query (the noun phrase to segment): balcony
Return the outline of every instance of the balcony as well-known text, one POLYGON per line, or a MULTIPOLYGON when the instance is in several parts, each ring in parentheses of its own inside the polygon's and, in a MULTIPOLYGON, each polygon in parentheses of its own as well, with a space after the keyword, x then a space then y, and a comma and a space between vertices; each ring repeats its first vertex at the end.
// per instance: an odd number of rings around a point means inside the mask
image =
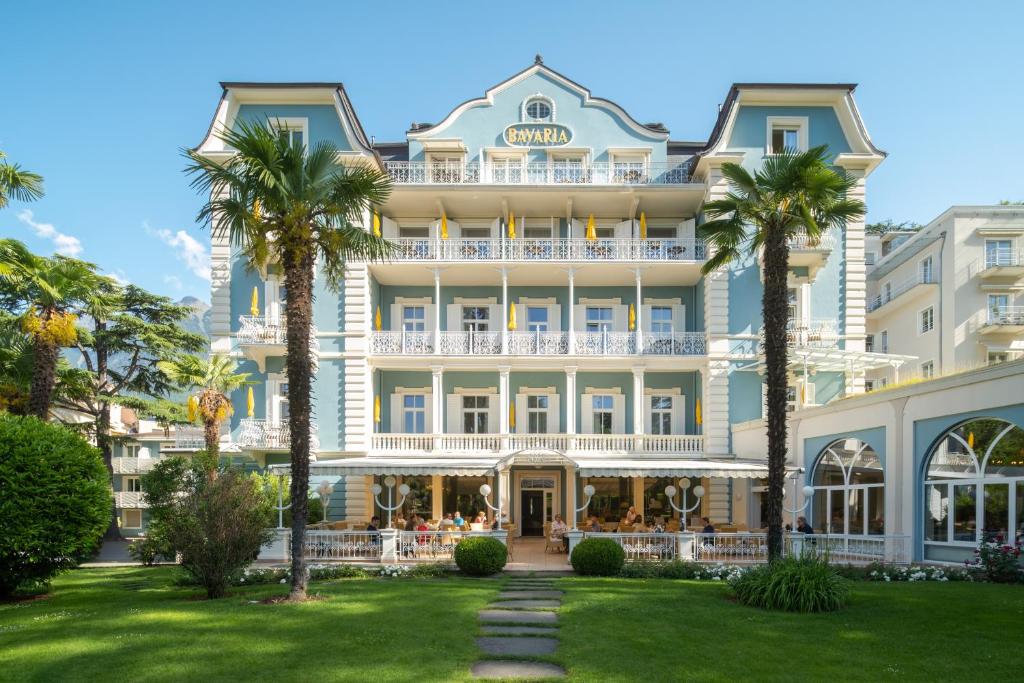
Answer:
POLYGON ((395 185, 565 185, 573 186, 616 185, 683 185, 691 182, 688 165, 667 163, 561 163, 536 162, 516 164, 472 161, 467 163, 406 161, 387 161, 384 168, 395 185))
POLYGON ((704 454, 703 435, 567 434, 386 434, 378 433, 373 435, 372 448, 379 453, 427 453, 436 451, 447 452, 514 452, 533 449, 548 449, 568 453, 637 454, 654 454, 678 456, 704 454))
POLYGON ((482 262, 591 262, 595 261, 614 262, 702 262, 707 259, 704 241, 696 239, 650 239, 616 238, 589 240, 582 238, 554 239, 505 239, 501 238, 465 239, 396 238, 391 241, 398 247, 391 260, 395 261, 482 262))
MULTIPOLYGON (((243 449, 257 451, 288 451, 291 447, 289 426, 287 422, 275 422, 263 419, 247 418, 241 421, 240 431, 237 442, 243 449)), ((318 430, 316 423, 311 423, 311 451, 319 451, 319 440, 316 434, 318 430)))
MULTIPOLYGON (((281 356, 285 353, 287 344, 286 321, 285 317, 249 316, 239 316, 240 326, 236 336, 239 347, 244 357, 255 361, 261 372, 265 370, 265 364, 268 357, 281 356)), ((316 337, 316 329, 311 327, 310 346, 311 351, 315 356, 319 348, 319 343, 316 337)))
MULTIPOLYGON (((525 356, 614 356, 637 355, 670 356, 701 356, 707 353, 706 335, 701 332, 649 333, 640 335, 640 355, 637 350, 638 335, 634 332, 577 332, 570 337, 569 332, 510 332, 503 336, 500 332, 458 332, 441 332, 439 354, 447 356, 508 355, 525 356), (503 351, 503 344, 507 344, 507 354, 503 351)), ((432 332, 374 331, 370 333, 370 355, 427 355, 435 353, 432 332)))
POLYGON ((145 499, 143 492, 120 491, 114 493, 115 505, 118 508, 148 508, 148 503, 145 499))
POLYGON ((205 448, 205 439, 202 427, 188 426, 176 426, 174 432, 174 443, 173 448, 183 450, 200 450, 205 448))
POLYGON ((894 285, 883 291, 869 300, 867 309, 869 316, 891 302, 902 297, 905 302, 913 299, 919 294, 938 284, 938 280, 932 275, 923 275, 919 272, 917 275, 894 285), (912 296, 904 296, 909 294, 912 296))
POLYGON ((161 460, 156 458, 120 457, 114 457, 111 461, 114 474, 140 474, 148 472, 161 460))
POLYGON ((979 331, 983 334, 1016 334, 1024 332, 1024 306, 1007 306, 993 309, 989 311, 985 322, 979 331))
POLYGON ((1024 276, 1024 249, 995 249, 987 252, 984 259, 983 267, 978 274, 983 279, 1008 277, 1016 279, 1024 276))
POLYGON ((806 234, 800 234, 790 237, 787 241, 789 249, 789 266, 792 268, 808 268, 808 279, 813 282, 819 270, 826 264, 831 253, 836 245, 835 235, 830 232, 820 236, 818 242, 812 242, 806 234))

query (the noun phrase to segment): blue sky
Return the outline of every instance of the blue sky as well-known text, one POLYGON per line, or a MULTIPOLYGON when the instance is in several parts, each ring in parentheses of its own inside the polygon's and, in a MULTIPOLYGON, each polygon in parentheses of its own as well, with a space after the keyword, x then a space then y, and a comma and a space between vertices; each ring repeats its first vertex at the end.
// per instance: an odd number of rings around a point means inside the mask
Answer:
POLYGON ((874 141, 891 155, 868 182, 869 220, 930 220, 950 205, 1024 198, 1020 161, 1024 156, 1024 52, 1019 45, 1024 6, 1018 3, 908 2, 550 3, 414 2, 179 2, 25 2, 6 7, 0 33, 8 63, 0 92, 0 147, 13 160, 46 176, 47 197, 30 205, 13 204, 0 214, 0 235, 22 238, 39 252, 71 252, 143 287, 175 297, 190 294, 208 300, 208 233, 193 222, 201 200, 188 186, 179 149, 200 142, 219 98, 218 80, 344 81, 366 131, 378 140, 399 140, 411 121, 437 121, 453 107, 530 64, 538 51, 549 66, 623 106, 639 120, 665 122, 675 139, 705 139, 732 81, 858 82, 857 101, 874 141))

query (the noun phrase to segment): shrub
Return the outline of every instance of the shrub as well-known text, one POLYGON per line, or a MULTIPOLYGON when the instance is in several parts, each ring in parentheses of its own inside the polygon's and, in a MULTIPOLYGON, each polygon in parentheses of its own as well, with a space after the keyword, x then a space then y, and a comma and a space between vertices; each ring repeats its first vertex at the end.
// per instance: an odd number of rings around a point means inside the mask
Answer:
POLYGON ((0 414, 0 596, 44 585, 59 572, 73 567, 96 551, 111 520, 112 499, 108 474, 100 453, 82 438, 61 426, 44 422, 32 417, 22 417, 0 414))
POLYGON ((730 579, 730 583, 740 603, 758 608, 795 612, 817 612, 834 611, 846 605, 849 594, 849 583, 826 560, 810 555, 802 557, 789 557, 745 571, 730 579))
POLYGON ((156 536, 148 536, 131 542, 128 547, 128 554, 134 560, 145 566, 152 566, 159 560, 174 560, 174 553, 162 536, 156 536))
POLYGON ((585 576, 614 576, 620 573, 625 562, 625 554, 622 548, 618 543, 611 539, 589 538, 578 543, 573 550, 570 561, 575 572, 585 576))
POLYGON ((257 556, 262 546, 271 540, 273 532, 265 527, 269 503, 261 488, 249 477, 234 471, 225 471, 212 479, 208 478, 200 460, 189 462, 179 458, 171 458, 158 464, 143 478, 158 538, 164 540, 173 551, 179 554, 182 568, 204 587, 209 598, 223 597, 228 586, 240 579, 242 572, 257 556))
POLYGON ((483 536, 474 536, 464 539, 456 545, 454 555, 455 563, 463 573, 473 576, 488 576, 499 572, 504 568, 507 558, 507 548, 503 543, 494 538, 483 536))
POLYGON ((1024 580, 1024 572, 1019 563, 1021 552, 1020 545, 1005 545, 1001 536, 991 541, 983 541, 975 551, 976 559, 974 563, 968 565, 980 568, 989 581, 1000 583, 1014 583, 1024 580))
POLYGON ((407 575, 414 578, 444 578, 448 576, 449 572, 449 565, 442 562, 433 562, 413 565, 407 575))

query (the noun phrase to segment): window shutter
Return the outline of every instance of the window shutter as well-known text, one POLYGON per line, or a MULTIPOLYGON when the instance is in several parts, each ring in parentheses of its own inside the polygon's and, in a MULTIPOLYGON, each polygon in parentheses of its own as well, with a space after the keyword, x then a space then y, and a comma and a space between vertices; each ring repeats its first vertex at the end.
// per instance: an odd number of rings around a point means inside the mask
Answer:
POLYGON ((689 219, 679 223, 678 229, 678 237, 681 239, 694 239, 695 235, 695 219, 689 219))
POLYGON ((488 396, 488 428, 487 433, 494 434, 500 433, 500 410, 505 409, 507 410, 507 406, 501 406, 500 394, 492 394, 488 396))
POLYGON ((432 333, 435 327, 436 306, 433 304, 424 304, 424 331, 428 333, 432 333))
POLYGON ((433 427, 433 400, 432 393, 425 393, 424 396, 425 407, 424 428, 425 433, 431 434, 434 430, 433 427))
POLYGON ((399 235, 399 231, 398 224, 392 219, 382 216, 381 229, 382 236, 387 239, 396 239, 399 235))
POLYGON ((570 221, 568 226, 570 238, 576 238, 581 239, 585 237, 585 225, 581 220, 573 218, 570 221))
POLYGON ((528 419, 528 402, 526 394, 518 393, 515 397, 515 413, 516 423, 513 431, 518 434, 526 434, 529 432, 528 419))
POLYGON ((559 394, 548 394, 547 428, 549 433, 562 433, 563 431, 560 425, 559 394))
POLYGON ((151 452, 149 447, 145 446, 140 446, 137 456, 139 458, 152 458, 151 452))
POLYGON ((394 331, 400 331, 403 329, 402 324, 402 305, 394 302, 391 306, 391 317, 389 330, 394 331))
POLYGON ((613 305, 613 323, 612 327, 613 331, 628 331, 628 305, 613 305))
POLYGON ((686 409, 686 399, 684 395, 672 396, 672 407, 671 424, 672 434, 677 435, 681 435, 686 433, 685 425, 686 409))
POLYGON ((672 324, 673 332, 686 332, 686 310, 685 305, 674 305, 672 308, 672 324))
POLYGON ((622 394, 613 394, 613 408, 612 431, 615 434, 625 434, 625 396, 622 394))
POLYGON ((463 429, 460 400, 462 395, 456 394, 449 394, 446 398, 446 412, 447 416, 446 425, 447 425, 446 432, 450 434, 463 434, 463 429))
MULTIPOLYGON (((461 227, 459 223, 449 218, 447 219, 448 231, 448 235, 450 239, 456 239, 461 237, 461 227)), ((437 223, 440 224, 440 221, 437 223)))
POLYGON ((813 382, 805 381, 804 387, 805 391, 804 402, 809 405, 815 405, 817 404, 815 396, 816 390, 816 386, 813 382))
MULTIPOLYGON (((503 317, 501 304, 488 305, 489 311, 489 331, 496 332, 500 332, 503 328, 503 317)), ((517 311, 517 329, 521 326, 525 327, 525 321, 520 322, 519 316, 525 315, 525 311, 517 311)))
POLYGON ((446 307, 447 323, 444 328, 448 331, 462 331, 462 304, 448 304, 446 307))
POLYGON ((558 304, 548 305, 548 327, 549 331, 559 331, 563 330, 563 326, 561 318, 561 306, 558 304))
MULTIPOLYGON (((390 423, 388 433, 405 433, 405 427, 402 410, 403 395, 398 393, 392 393, 390 397, 390 412, 389 417, 390 423)), ((383 431, 383 419, 380 427, 383 431)))
POLYGON ((652 310, 653 306, 644 304, 640 306, 641 329, 645 332, 651 332, 652 314, 652 310))
POLYGON ((653 433, 651 421, 652 421, 652 403, 653 395, 644 395, 643 400, 643 429, 642 433, 647 434, 653 433))
POLYGON ((628 239, 633 237, 634 221, 630 220, 615 223, 613 234, 617 239, 628 239))
POLYGON ((593 409, 592 394, 583 393, 580 398, 580 428, 579 432, 583 434, 593 434, 593 409))
POLYGON ((575 331, 582 331, 586 329, 586 305, 577 305, 573 306, 574 316, 574 321, 575 331))

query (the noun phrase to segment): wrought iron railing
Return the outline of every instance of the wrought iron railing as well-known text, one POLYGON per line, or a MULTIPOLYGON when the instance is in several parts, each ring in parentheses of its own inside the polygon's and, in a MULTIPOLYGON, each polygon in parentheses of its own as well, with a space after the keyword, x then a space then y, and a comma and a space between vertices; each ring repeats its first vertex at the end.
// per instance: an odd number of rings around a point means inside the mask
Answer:
POLYGON ((691 238, 671 239, 608 238, 590 240, 583 238, 548 239, 462 238, 439 239, 399 237, 391 240, 397 248, 390 259, 400 261, 503 261, 526 262, 549 261, 700 262, 707 259, 704 241, 691 238))
MULTIPOLYGON (((254 450, 288 450, 291 446, 290 429, 287 421, 279 422, 254 418, 246 418, 241 420, 238 443, 241 447, 254 450)), ((319 440, 316 434, 318 430, 316 423, 310 422, 311 438, 311 447, 313 451, 319 450, 319 440)))
POLYGON ((787 239, 788 248, 792 251, 814 250, 819 251, 830 251, 834 249, 836 244, 836 236, 829 231, 819 236, 818 240, 813 240, 805 233, 799 233, 788 238, 787 239))
MULTIPOLYGON (((509 355, 569 355, 571 348, 576 355, 636 355, 638 335, 634 332, 575 332, 575 344, 570 348, 570 333, 562 331, 512 331, 505 334, 505 344, 509 355)), ((434 334, 430 332, 372 331, 370 335, 370 353, 378 355, 421 355, 434 353, 434 334)), ((705 355, 707 351, 706 335, 701 332, 677 332, 673 333, 641 333, 641 347, 644 355, 667 355, 678 356, 705 355)), ((503 353, 502 332, 443 331, 439 351, 442 355, 497 355, 503 353)))
POLYGON ((688 165, 676 163, 632 162, 604 162, 582 163, 534 162, 517 164, 486 162, 385 161, 385 169, 395 185, 417 184, 470 185, 488 184, 507 185, 677 185, 691 182, 688 165))
POLYGON ((683 434, 674 435, 632 434, 569 434, 561 433, 539 434, 441 434, 375 433, 372 437, 372 448, 376 451, 409 452, 430 452, 437 446, 443 451, 499 451, 505 449, 511 452, 534 448, 551 449, 563 452, 594 452, 649 453, 681 455, 699 455, 703 453, 704 439, 703 435, 683 434))
MULTIPOLYGON (((239 316, 239 329, 236 335, 239 344, 253 346, 283 346, 287 344, 287 326, 285 317, 276 318, 264 316, 239 316)), ((312 350, 319 350, 319 343, 316 337, 316 329, 311 327, 310 344, 312 350)))
POLYGON ((363 560, 376 561, 380 559, 382 546, 380 536, 378 532, 352 531, 307 530, 304 536, 304 554, 307 559, 328 561, 333 560, 363 560))

